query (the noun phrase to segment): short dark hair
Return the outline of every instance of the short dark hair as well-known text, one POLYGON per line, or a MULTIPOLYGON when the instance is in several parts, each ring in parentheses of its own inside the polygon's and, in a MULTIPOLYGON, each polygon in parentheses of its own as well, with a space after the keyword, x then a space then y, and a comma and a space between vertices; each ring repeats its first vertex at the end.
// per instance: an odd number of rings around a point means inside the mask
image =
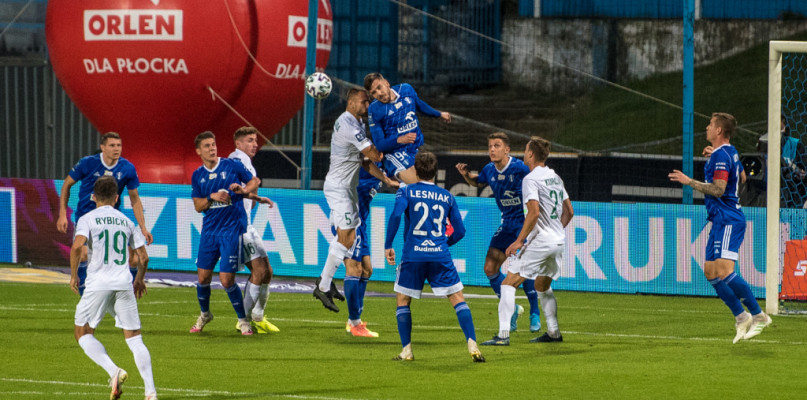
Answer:
POLYGON ((369 99, 369 93, 368 95, 367 90, 354 88, 352 88, 348 90, 347 97, 348 102, 352 100, 353 98, 361 93, 367 94, 369 99))
POLYGON ((202 141, 207 139, 211 139, 211 138, 215 140, 215 135, 210 131, 204 131, 196 136, 194 141, 196 149, 197 147, 198 149, 202 141))
POLYGON ((533 153, 535 161, 541 162, 545 162, 547 159, 550 151, 551 143, 547 140, 539 136, 532 136, 528 142, 528 146, 529 150, 533 153))
POLYGON ((120 140, 121 138, 119 134, 115 132, 107 132, 101 136, 101 139, 100 144, 106 144, 107 140, 111 138, 120 140))
POLYGON ((437 158, 434 153, 427 151, 420 151, 415 158, 415 170, 418 177, 422 180, 430 180, 435 177, 437 169, 437 158))
POLYGON ((363 80, 364 84, 364 88, 368 91, 370 91, 373 82, 378 79, 385 79, 382 74, 377 72, 373 72, 366 75, 363 80))
POLYGON ((509 147, 510 145, 509 137, 506 133, 502 132, 494 132, 488 136, 488 140, 498 139, 502 140, 505 145, 509 147))
MULTIPOLYGON (((254 134, 256 135, 260 132, 254 127, 249 126, 245 126, 237 129, 234 134, 234 141, 238 141, 242 137, 254 134)), ((198 148, 198 143, 197 146, 198 148)))
POLYGON ((724 137, 730 139, 733 135, 735 131, 737 126, 737 122, 734 116, 728 113, 716 112, 712 113, 712 118, 716 120, 717 124, 722 128, 724 137))
POLYGON ((104 175, 98 178, 95 182, 93 192, 95 196, 96 202, 109 203, 115 200, 118 188, 117 182, 113 176, 104 175))

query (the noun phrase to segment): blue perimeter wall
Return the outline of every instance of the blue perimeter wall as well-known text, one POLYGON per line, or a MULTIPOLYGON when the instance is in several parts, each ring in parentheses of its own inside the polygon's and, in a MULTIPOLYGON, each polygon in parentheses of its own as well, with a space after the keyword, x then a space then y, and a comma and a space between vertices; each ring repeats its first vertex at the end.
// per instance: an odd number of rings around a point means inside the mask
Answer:
MULTIPOLYGON (((534 0, 519 0, 519 14, 526 16, 533 16, 536 5, 540 4, 540 16, 545 17, 578 18, 608 18, 679 19, 683 17, 683 0, 542 0, 538 3, 534 0)), ((779 19, 785 13, 799 14, 803 16, 807 15, 807 1, 799 0, 701 0, 701 18, 710 19, 779 19)))
MULTIPOLYGON (((714 295, 702 272, 705 242, 708 232, 704 207, 662 204, 632 204, 573 202, 576 213, 566 232, 569 236, 563 262, 562 277, 552 286, 558 289, 585 291, 690 295, 714 295)), ((331 237, 327 203, 321 191, 310 191, 261 188, 260 194, 271 198, 277 205, 272 209, 264 205, 253 209, 251 218, 256 229, 263 237, 275 274, 284 276, 317 277, 326 258, 331 237)), ((146 223, 156 239, 148 249, 151 259, 150 267, 156 269, 194 271, 202 215, 194 211, 190 185, 142 184, 139 191, 145 207, 146 223)), ((488 284, 482 269, 490 238, 499 225, 499 212, 492 198, 457 197, 468 232, 466 237, 451 249, 456 265, 465 284, 483 286, 488 284)), ((764 209, 745 209, 748 224, 745 240, 740 252, 739 271, 752 286, 757 297, 764 296, 765 248, 764 209)), ((379 194, 372 203, 369 227, 375 280, 391 281, 395 280, 395 267, 386 265, 383 259, 383 240, 388 216, 394 202, 394 194, 379 194)), ((0 230, 0 261, 13 262, 16 237, 13 231, 13 203, 11 193, 0 196, 0 215, 4 221, 0 230)), ((804 236, 805 226, 789 226, 790 237, 799 239, 804 236)), ((124 196, 122 209, 134 221, 128 196, 124 196)), ((76 205, 78 190, 72 190, 69 206, 76 205)), ((394 244, 400 255, 401 233, 394 244)), ((62 181, 54 181, 56 193, 61 190, 62 181)), ((340 268, 336 276, 343 277, 344 269, 340 268)), ((805 210, 782 210, 804 214, 805 210)))

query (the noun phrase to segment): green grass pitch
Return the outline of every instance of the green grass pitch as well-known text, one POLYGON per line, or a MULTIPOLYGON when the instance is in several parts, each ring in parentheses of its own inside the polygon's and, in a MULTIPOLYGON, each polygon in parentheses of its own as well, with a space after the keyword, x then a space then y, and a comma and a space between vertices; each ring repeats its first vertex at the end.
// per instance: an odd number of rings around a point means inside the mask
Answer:
MULTIPOLYGON (((401 350, 396 328, 394 297, 367 297, 364 316, 369 328, 380 333, 379 339, 354 338, 345 334, 346 304, 338 315, 325 310, 310 294, 272 293, 266 314, 281 330, 279 334, 243 337, 235 331, 235 315, 222 290, 213 291, 211 308, 216 318, 200 335, 187 333, 199 312, 194 288, 153 288, 139 301, 144 340, 152 355, 154 374, 160 399, 578 399, 671 398, 690 399, 749 398, 804 399, 807 364, 807 323, 803 317, 774 316, 774 324, 756 339, 732 345, 734 319, 717 298, 705 298, 557 292, 563 343, 529 344, 528 318, 522 318, 509 347, 481 347, 488 363, 474 364, 468 354, 453 310, 446 299, 428 298, 412 302, 414 362, 395 362, 390 359, 401 350)), ((73 315, 78 298, 64 285, 0 283, 0 399, 108 399, 107 374, 85 356, 73 337, 73 315)), ((108 316, 95 332, 115 362, 131 374, 122 399, 143 399, 143 385, 122 335, 108 316)), ((496 298, 468 297, 479 341, 491 338, 497 331, 497 302, 496 298)), ((371 283, 367 291, 392 292, 390 283, 371 283)), ((466 288, 466 293, 490 295, 490 288, 466 288)), ((518 298, 517 303, 527 306, 526 299, 518 298)))

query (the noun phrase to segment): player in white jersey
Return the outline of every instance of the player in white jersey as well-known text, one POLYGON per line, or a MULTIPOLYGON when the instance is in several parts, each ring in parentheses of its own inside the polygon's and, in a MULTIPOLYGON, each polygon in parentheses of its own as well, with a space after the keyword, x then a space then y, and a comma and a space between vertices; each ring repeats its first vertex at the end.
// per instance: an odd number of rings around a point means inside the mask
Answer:
POLYGON ((486 345, 509 345, 510 324, 515 305, 515 292, 517 287, 527 279, 534 279, 536 289, 547 323, 547 330, 543 335, 531 340, 531 342, 562 342, 557 319, 557 303, 551 287, 551 282, 559 277, 566 237, 564 229, 573 217, 573 207, 560 177, 550 168, 546 166, 550 148, 550 142, 538 136, 533 136, 526 146, 524 160, 531 171, 522 181, 522 196, 526 214, 523 226, 517 240, 506 249, 506 255, 512 257, 507 276, 502 283, 499 307, 499 333, 492 339, 481 344, 486 345))
POLYGON ((77 306, 74 319, 76 340, 89 358, 104 369, 110 377, 111 399, 118 399, 122 393, 122 386, 128 377, 127 372, 117 366, 108 355, 105 348, 94 336, 94 331, 107 312, 115 317, 117 327, 122 329, 127 344, 132 352, 145 386, 146 400, 157 400, 153 377, 150 353, 143 343, 136 299, 147 293, 144 278, 149 258, 145 248, 146 240, 134 223, 113 207, 118 198, 116 180, 111 176, 102 176, 95 181, 93 197, 97 208, 83 215, 76 223, 75 236, 70 255, 71 269, 70 288, 79 295, 79 283, 78 268, 85 244, 91 249, 84 292, 77 306), (129 265, 129 245, 139 256, 138 271, 133 283, 129 265))
MULTIPOLYGON (((269 287, 273 274, 262 239, 250 222, 242 238, 242 245, 245 263, 250 268, 250 276, 244 288, 244 305, 247 316, 257 333, 280 332, 276 326, 265 319, 264 315, 266 303, 269 295, 269 287)), ((258 130, 253 127, 241 127, 234 132, 235 149, 228 158, 239 160, 253 176, 257 176, 256 171, 251 161, 258 149, 257 136, 258 130)), ((267 205, 273 208, 273 203, 269 198, 258 196, 257 189, 253 192, 248 194, 250 198, 243 201, 247 217, 247 222, 251 221, 251 213, 254 202, 267 205)))
MULTIPOLYGON (((346 110, 335 122, 333 135, 331 141, 330 167, 325 179, 323 191, 331 211, 330 215, 331 223, 336 229, 336 236, 331 242, 326 262, 313 294, 328 309, 335 312, 340 311, 333 302, 333 298, 338 292, 332 282, 332 278, 337 267, 344 261, 346 268, 346 276, 362 276, 361 264, 350 258, 349 249, 355 245, 356 229, 362 222, 359 216, 357 187, 359 178, 359 168, 363 166, 372 174, 383 181, 387 179, 374 163, 382 160, 383 154, 377 150, 368 136, 362 117, 366 115, 370 97, 365 90, 351 89, 348 93, 348 100, 346 110)), ((356 329, 355 336, 373 336, 371 332, 366 331, 366 326, 359 320, 351 322, 356 329)))

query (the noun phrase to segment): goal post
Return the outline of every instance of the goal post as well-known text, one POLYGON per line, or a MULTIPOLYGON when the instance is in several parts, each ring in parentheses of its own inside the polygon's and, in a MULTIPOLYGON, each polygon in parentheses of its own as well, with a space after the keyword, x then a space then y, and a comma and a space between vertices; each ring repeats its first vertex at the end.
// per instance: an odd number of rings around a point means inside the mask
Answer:
POLYGON ((780 311, 780 288, 783 266, 780 257, 782 253, 781 245, 785 242, 781 235, 781 218, 780 201, 782 193, 780 185, 781 173, 781 167, 780 162, 782 154, 781 149, 781 117, 783 113, 782 105, 783 63, 785 53, 807 53, 807 42, 785 41, 771 41, 769 52, 768 120, 768 153, 766 171, 767 176, 766 215, 766 263, 765 286, 766 313, 777 315, 780 311))

